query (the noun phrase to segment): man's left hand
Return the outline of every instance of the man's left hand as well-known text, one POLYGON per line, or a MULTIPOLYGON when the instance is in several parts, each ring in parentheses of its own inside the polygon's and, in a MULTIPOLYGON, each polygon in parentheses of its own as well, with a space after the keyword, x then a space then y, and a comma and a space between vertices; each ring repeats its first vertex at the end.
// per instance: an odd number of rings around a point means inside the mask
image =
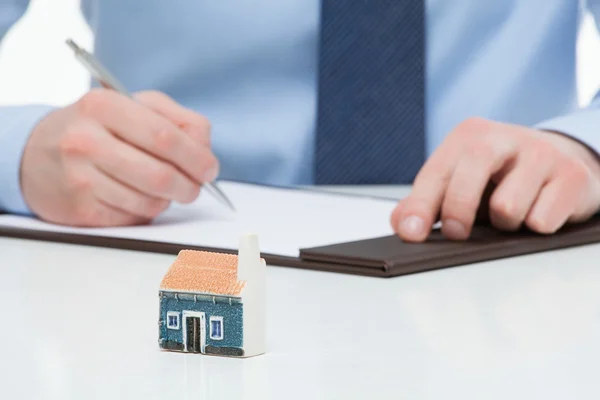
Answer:
POLYGON ((428 236, 434 223, 441 220, 443 236, 453 240, 464 240, 468 238, 480 207, 486 208, 491 223, 500 230, 514 231, 525 225, 533 231, 543 234, 552 234, 567 223, 583 222, 600 210, 600 163, 593 152, 577 141, 559 133, 541 131, 519 126, 473 118, 461 123, 432 155, 419 172, 414 182, 411 194, 400 202, 392 214, 391 223, 396 233, 404 240, 414 242, 424 241, 428 236), (485 191, 491 184, 495 186, 487 204, 481 204, 485 191))

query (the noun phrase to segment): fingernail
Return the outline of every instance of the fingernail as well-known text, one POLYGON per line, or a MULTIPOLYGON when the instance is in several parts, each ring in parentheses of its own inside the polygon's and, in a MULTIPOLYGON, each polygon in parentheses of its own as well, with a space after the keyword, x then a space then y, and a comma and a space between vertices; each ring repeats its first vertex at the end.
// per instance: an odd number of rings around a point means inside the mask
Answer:
POLYGON ((204 176, 204 182, 210 182, 214 181, 217 177, 219 172, 217 167, 213 167, 206 172, 204 176))
POLYGON ((442 221, 442 231, 444 235, 451 239, 457 240, 461 240, 466 239, 467 235, 467 231, 462 223, 458 221, 451 219, 442 221))
POLYGON ((417 216, 410 216, 401 221, 399 228, 400 232, 410 236, 415 235, 419 235, 423 233, 424 227, 424 223, 423 219, 417 216))

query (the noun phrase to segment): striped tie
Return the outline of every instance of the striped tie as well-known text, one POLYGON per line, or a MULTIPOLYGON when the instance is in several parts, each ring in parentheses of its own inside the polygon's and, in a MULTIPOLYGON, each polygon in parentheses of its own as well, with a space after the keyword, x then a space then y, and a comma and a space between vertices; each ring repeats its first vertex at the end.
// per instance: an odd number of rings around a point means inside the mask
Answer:
POLYGON ((315 173, 314 180, 316 184, 394 184, 411 183, 425 159, 425 70, 424 44, 425 40, 424 9, 423 0, 322 0, 318 108, 315 151, 315 173))

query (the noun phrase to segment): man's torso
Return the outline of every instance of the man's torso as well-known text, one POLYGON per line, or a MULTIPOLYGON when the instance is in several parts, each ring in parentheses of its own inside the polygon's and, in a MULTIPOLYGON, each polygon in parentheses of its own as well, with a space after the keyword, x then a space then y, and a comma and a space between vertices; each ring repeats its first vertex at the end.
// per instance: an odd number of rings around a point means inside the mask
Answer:
MULTIPOLYGON (((221 161, 221 177, 284 185, 311 182, 313 143, 316 113, 320 4, 318 0, 290 0, 283 2, 257 0, 250 2, 171 1, 147 0, 143 7, 114 0, 83 0, 83 10, 95 34, 95 54, 133 91, 152 89, 164 91, 181 103, 207 116, 212 121, 214 150, 221 161)), ((576 106, 575 75, 575 44, 579 19, 578 2, 567 0, 496 0, 483 2, 474 0, 430 0, 426 2, 427 20, 427 149, 430 154, 456 124, 472 115, 527 125, 570 111, 576 106)))

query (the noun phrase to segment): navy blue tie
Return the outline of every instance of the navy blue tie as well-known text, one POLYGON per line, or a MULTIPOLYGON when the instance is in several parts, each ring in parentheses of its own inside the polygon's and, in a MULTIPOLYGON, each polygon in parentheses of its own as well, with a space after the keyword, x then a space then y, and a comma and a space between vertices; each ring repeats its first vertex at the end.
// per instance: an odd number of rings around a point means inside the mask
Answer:
POLYGON ((314 179, 316 184, 392 184, 411 183, 425 159, 425 45, 424 0, 322 0, 318 107, 315 149, 315 172, 314 179))

